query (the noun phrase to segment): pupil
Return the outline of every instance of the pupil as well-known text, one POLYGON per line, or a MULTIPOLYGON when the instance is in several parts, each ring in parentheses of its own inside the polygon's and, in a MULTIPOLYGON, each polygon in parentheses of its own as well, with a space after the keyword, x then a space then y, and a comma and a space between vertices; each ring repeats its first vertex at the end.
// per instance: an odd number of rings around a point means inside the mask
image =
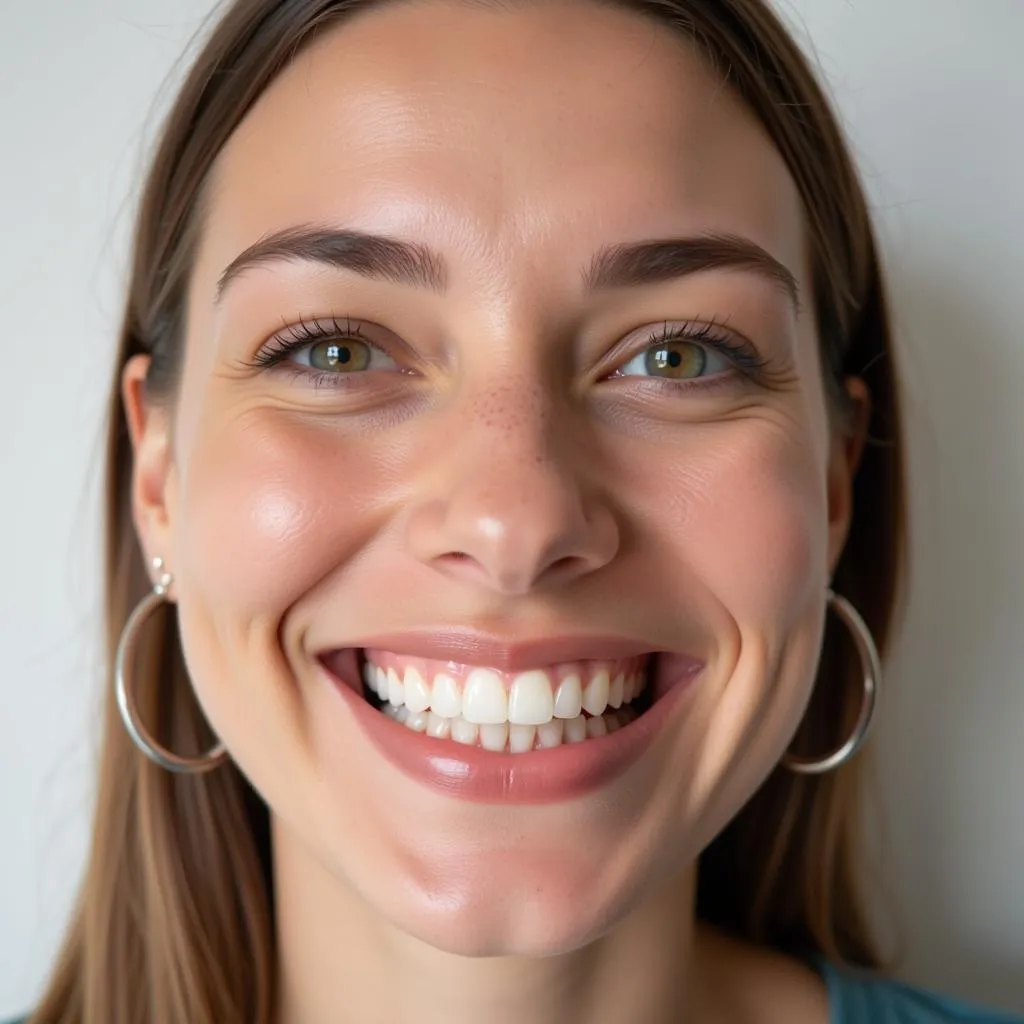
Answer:
POLYGON ((677 348, 664 348, 651 351, 648 357, 648 367, 650 371, 655 373, 660 372, 676 378, 687 378, 699 375, 703 367, 702 350, 688 343, 680 342, 677 348))
POLYGON ((310 360, 312 365, 322 370, 343 371, 354 371, 366 369, 370 361, 369 353, 361 353, 358 342, 352 343, 344 343, 336 341, 325 342, 314 345, 310 352, 310 360))

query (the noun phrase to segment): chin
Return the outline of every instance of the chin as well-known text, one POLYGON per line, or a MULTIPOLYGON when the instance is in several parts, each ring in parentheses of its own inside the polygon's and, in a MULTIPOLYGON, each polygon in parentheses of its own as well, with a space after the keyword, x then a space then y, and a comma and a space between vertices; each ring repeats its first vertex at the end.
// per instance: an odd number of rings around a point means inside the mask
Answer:
POLYGON ((487 907, 451 914, 424 915, 410 920, 393 920, 393 924, 407 934, 442 952, 465 957, 517 957, 540 958, 570 953, 586 946, 608 931, 616 921, 612 915, 599 916, 594 907, 578 908, 572 913, 557 913, 548 908, 487 907))
POLYGON ((495 957, 499 956, 548 957, 579 950, 599 938, 627 916, 643 897, 641 889, 648 873, 638 871, 635 882, 610 886, 609 880, 564 870, 541 874, 527 869, 513 875, 512 884, 503 884, 509 873, 476 870, 459 878, 458 886, 416 886, 411 879, 390 891, 402 893, 402 900, 389 899, 387 906, 378 906, 394 927, 440 951, 467 957, 495 957))

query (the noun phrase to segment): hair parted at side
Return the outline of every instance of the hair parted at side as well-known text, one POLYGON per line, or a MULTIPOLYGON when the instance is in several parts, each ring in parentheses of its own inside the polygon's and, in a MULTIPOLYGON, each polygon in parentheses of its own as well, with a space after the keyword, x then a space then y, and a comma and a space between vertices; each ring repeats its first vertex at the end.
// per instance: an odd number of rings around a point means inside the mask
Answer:
MULTIPOLYGON (((86 874, 61 952, 33 1024, 270 1024, 274 1002, 275 960, 267 810, 232 762, 205 776, 167 774, 138 753, 121 724, 111 684, 107 689, 97 802, 86 874)), ((905 544, 904 473, 896 375, 882 274, 864 195, 836 118, 801 51, 764 0, 593 0, 639 12, 695 41, 717 71, 753 111, 784 158, 803 198, 823 370, 836 430, 845 427, 843 377, 861 375, 873 395, 870 440, 855 483, 854 520, 832 586, 858 608, 884 652, 901 590, 905 544)), ((106 508, 106 595, 108 665, 130 609, 150 588, 130 512, 131 448, 117 382, 125 362, 140 352, 153 356, 147 387, 152 398, 173 401, 181 363, 185 300, 203 213, 204 186, 222 147, 270 82, 318 35, 360 11, 396 0, 235 0, 227 5, 192 66, 163 127, 138 211, 129 287, 109 408, 106 508)), ((700 859, 698 915, 741 937, 792 952, 821 952, 838 961, 876 967, 878 958, 859 895, 858 818, 861 758, 830 775, 806 778, 778 768, 700 859)), ((209 731, 190 693, 173 614, 140 641, 135 669, 149 682, 137 695, 140 714, 160 740, 180 754, 199 753, 210 745, 209 731)), ((828 628, 816 692, 793 749, 813 756, 836 748, 851 731, 862 696, 857 660, 848 641, 828 628)))

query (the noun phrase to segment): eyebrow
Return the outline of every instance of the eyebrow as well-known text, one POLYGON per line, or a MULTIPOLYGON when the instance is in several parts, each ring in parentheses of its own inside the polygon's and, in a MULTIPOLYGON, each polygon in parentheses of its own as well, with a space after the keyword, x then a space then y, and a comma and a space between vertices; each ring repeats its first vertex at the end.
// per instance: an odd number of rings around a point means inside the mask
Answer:
MULTIPOLYGON (((381 235, 321 226, 298 226, 270 234, 254 243, 233 260, 221 274, 216 289, 215 304, 220 304, 231 283, 248 269, 276 261, 307 262, 350 271, 365 277, 426 289, 442 295, 447 291, 449 272, 444 256, 419 244, 381 235)), ((659 283, 714 269, 730 269, 755 273, 773 283, 798 310, 800 305, 799 288, 794 274, 758 244, 735 234, 707 233, 690 237, 658 239, 610 246, 597 253, 582 275, 586 293, 659 283)))

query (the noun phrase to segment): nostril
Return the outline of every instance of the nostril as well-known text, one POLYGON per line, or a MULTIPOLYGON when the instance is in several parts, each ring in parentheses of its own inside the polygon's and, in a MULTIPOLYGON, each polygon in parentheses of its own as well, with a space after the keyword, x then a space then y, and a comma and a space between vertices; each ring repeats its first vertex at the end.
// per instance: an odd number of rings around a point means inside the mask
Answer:
POLYGON ((484 572, 483 566, 471 555, 465 552, 453 551, 438 555, 434 560, 434 565, 441 570, 450 572, 461 578, 468 572, 471 573, 475 570, 484 572))
POLYGON ((573 573, 586 567, 586 560, 578 556, 570 555, 558 558, 548 566, 544 574, 557 576, 569 573, 573 573))

